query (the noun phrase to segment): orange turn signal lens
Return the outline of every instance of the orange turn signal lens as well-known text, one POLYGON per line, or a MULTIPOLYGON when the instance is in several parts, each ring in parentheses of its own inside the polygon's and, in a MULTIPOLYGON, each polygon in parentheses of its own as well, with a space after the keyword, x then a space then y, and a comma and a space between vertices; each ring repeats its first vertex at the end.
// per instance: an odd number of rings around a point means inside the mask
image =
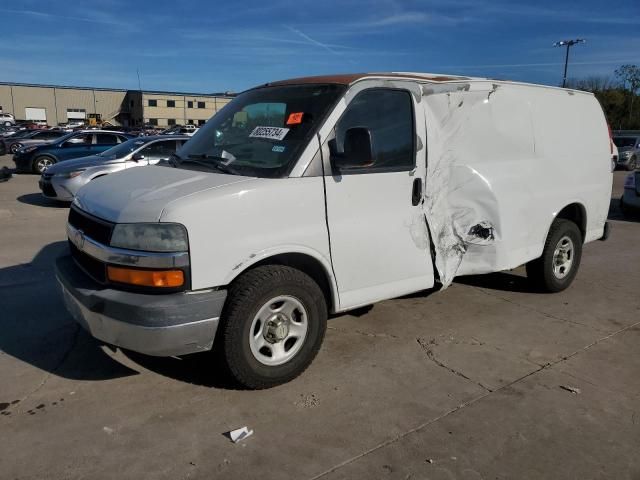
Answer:
POLYGON ((110 281, 140 286, 161 287, 181 287, 184 283, 184 275, 182 270, 163 270, 159 271, 141 270, 107 266, 107 274, 110 281))

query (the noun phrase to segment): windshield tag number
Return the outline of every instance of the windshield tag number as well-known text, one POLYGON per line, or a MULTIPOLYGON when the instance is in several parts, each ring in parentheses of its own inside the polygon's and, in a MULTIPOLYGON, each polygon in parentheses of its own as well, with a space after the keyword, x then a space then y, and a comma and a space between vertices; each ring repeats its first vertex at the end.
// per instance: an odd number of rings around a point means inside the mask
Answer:
POLYGON ((248 137, 253 138, 261 138, 280 141, 285 137, 289 130, 288 128, 273 127, 261 126, 256 126, 248 137))

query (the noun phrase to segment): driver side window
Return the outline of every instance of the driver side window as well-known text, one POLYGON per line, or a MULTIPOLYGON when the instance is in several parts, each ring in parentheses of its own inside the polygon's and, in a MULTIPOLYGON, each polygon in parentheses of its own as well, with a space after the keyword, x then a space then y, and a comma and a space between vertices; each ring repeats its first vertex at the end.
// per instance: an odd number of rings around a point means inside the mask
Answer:
POLYGON ((414 140, 415 136, 413 106, 410 92, 403 90, 381 89, 367 89, 358 94, 351 102, 336 126, 335 149, 338 154, 345 155, 345 141, 346 133, 350 128, 366 129, 370 132, 372 160, 366 167, 356 169, 358 173, 370 173, 386 171, 410 171, 415 167, 415 161, 414 140))
POLYGON ((64 144, 64 146, 69 147, 73 146, 90 145, 92 142, 93 134, 89 133, 85 134, 81 134, 68 139, 64 144))
POLYGON ((174 139, 170 141, 162 141, 156 142, 142 149, 140 153, 145 156, 146 159, 151 160, 156 160, 167 159, 175 152, 176 148, 176 143, 174 139))

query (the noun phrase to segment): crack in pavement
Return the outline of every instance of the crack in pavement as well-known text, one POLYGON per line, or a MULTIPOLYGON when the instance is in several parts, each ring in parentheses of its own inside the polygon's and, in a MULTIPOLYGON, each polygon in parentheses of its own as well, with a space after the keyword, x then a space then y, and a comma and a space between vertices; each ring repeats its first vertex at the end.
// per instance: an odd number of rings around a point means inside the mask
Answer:
POLYGON ((472 379, 461 372, 457 370, 450 367, 443 362, 437 359, 430 345, 436 345, 434 338, 428 342, 421 338, 415 339, 425 352, 428 358, 437 365, 460 377, 472 382, 478 385, 484 390, 488 392, 494 391, 481 383, 472 379))
POLYGON ((326 326, 327 330, 333 330, 342 333, 353 333, 364 336, 375 338, 386 338, 399 339, 400 337, 392 334, 380 333, 372 333, 359 330, 352 330, 342 329, 330 326, 326 326))
POLYGON ((480 287, 471 287, 484 294, 501 300, 511 304, 528 310, 539 314, 544 316, 548 318, 581 326, 593 329, 598 331, 598 329, 582 323, 567 319, 545 312, 534 307, 529 306, 488 291, 480 287))
POLYGON ((577 355, 588 350, 598 344, 635 327, 640 325, 640 321, 600 338, 591 343, 560 359, 546 364, 525 375, 518 378, 498 388, 492 392, 487 392, 479 396, 465 402, 447 411, 436 417, 426 421, 409 430, 368 449, 361 453, 341 462, 330 468, 310 478, 309 480, 316 480, 326 476, 333 472, 381 449, 397 442, 414 433, 418 432, 455 413, 478 402, 487 397, 495 394, 545 370, 549 369, 568 360, 577 355))
POLYGON ((15 403, 16 406, 21 404, 44 387, 53 374, 55 374, 63 365, 66 361, 76 345, 80 329, 79 325, 75 324, 70 344, 57 363, 45 376, 41 382, 31 391, 24 396, 18 403, 15 403))

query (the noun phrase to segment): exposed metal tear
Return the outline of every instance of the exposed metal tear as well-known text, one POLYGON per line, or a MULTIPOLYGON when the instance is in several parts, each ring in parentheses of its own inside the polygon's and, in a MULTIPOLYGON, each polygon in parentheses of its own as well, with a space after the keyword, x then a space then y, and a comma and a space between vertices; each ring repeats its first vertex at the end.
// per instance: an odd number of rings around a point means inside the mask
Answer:
POLYGON ((482 222, 475 225, 469 230, 469 235, 476 236, 479 238, 486 240, 492 240, 496 237, 494 237, 493 227, 487 222, 482 222))
POLYGON ((491 95, 495 93, 498 90, 499 86, 498 84, 492 84, 492 88, 488 93, 486 100, 487 103, 490 99, 491 95))
POLYGON ((470 83, 461 83, 457 84, 425 84, 421 85, 422 96, 427 96, 441 94, 449 92, 469 91, 470 87, 470 83))

